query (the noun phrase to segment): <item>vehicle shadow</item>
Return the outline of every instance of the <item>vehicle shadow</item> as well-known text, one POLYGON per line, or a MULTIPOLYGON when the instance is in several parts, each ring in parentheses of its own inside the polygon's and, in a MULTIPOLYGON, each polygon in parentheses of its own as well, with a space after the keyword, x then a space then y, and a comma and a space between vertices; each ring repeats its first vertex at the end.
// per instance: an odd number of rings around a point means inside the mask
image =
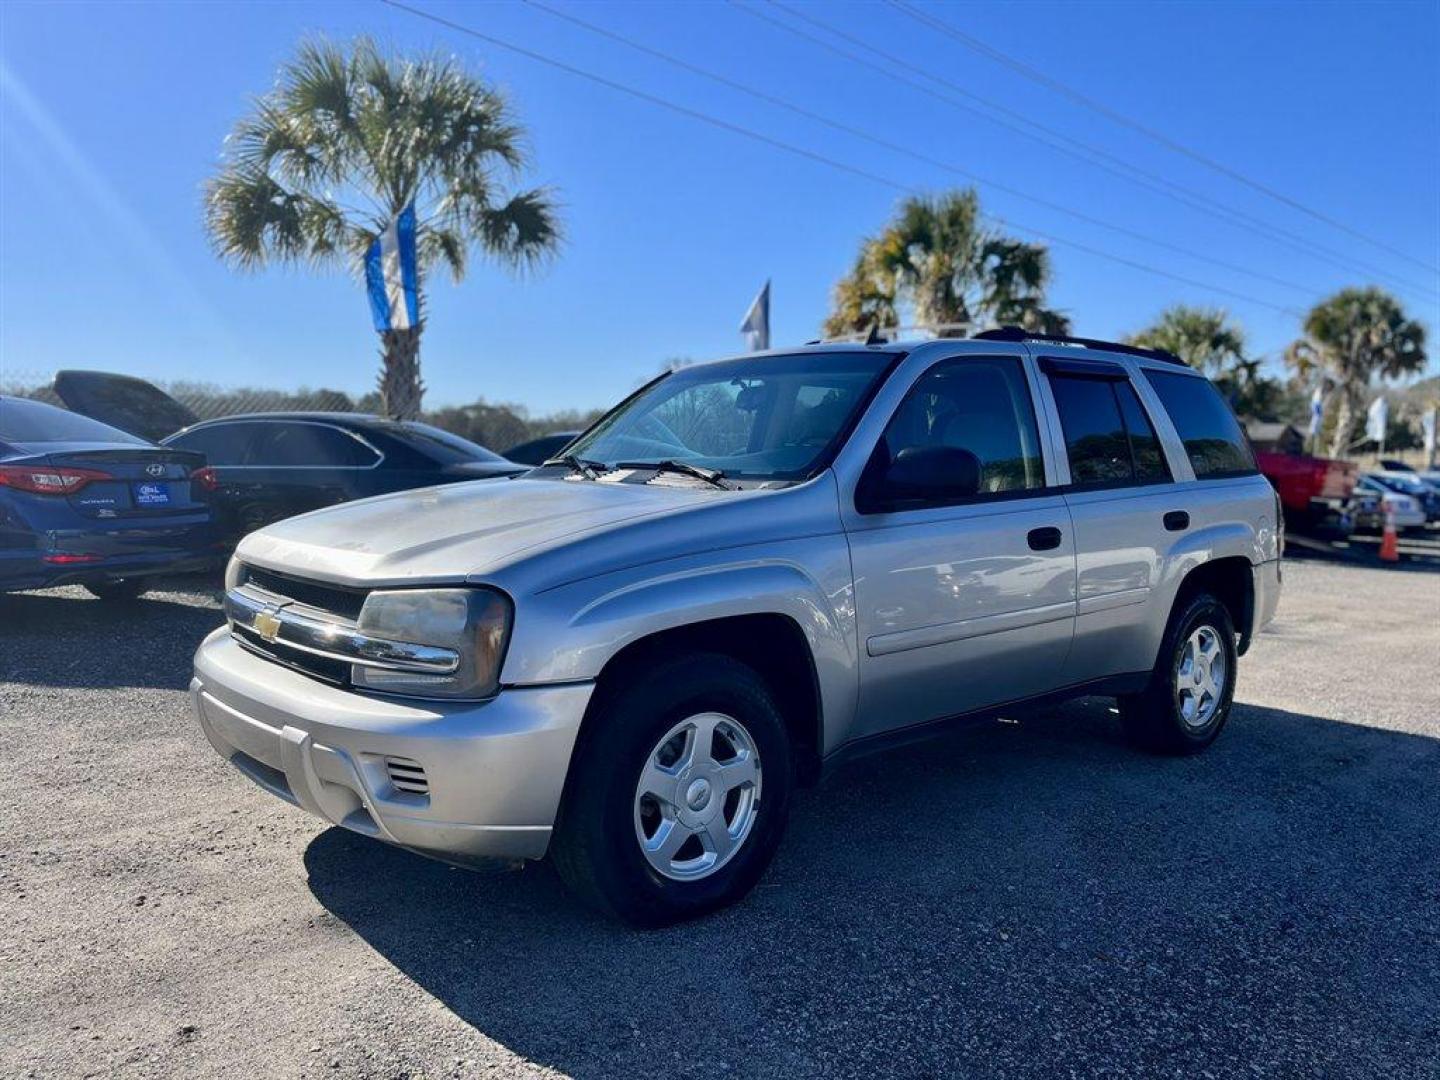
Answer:
POLYGON ((701 921, 661 931, 637 932, 579 909, 546 864, 489 876, 458 870, 331 828, 310 843, 305 859, 313 895, 390 962, 474 1028, 529 1060, 574 1075, 932 1075, 1111 1071, 1126 1074, 1268 1071, 1332 1074, 1382 1055, 1403 1075, 1440 1031, 1440 942, 1439 740, 1239 704, 1225 737, 1201 758, 1167 759, 1134 753, 1122 742, 1107 700, 1087 699, 856 763, 798 799, 788 837, 770 873, 746 903, 701 921))
POLYGON ((218 604, 219 578, 200 576, 157 581, 156 590, 132 602, 102 601, 75 587, 33 592, 0 594, 0 681, 52 687, 103 688, 128 687, 184 689, 189 683, 192 656, 201 639, 224 621, 218 604))

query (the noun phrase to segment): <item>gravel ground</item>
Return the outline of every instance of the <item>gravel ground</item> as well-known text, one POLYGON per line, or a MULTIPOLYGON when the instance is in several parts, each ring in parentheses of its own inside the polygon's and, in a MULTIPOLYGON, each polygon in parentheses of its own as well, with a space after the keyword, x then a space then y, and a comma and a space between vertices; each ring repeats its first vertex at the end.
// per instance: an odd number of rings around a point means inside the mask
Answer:
POLYGON ((0 727, 8 763, 0 823, 0 1076, 662 1076, 1087 1075, 1440 1076, 1440 575, 1299 561, 1287 565, 1282 615, 1244 661, 1231 728, 1209 754, 1188 761, 1143 757, 1122 744, 1107 700, 1032 713, 850 766, 798 801, 789 835, 769 876, 746 904, 696 924, 647 934, 612 925, 573 906, 546 865, 490 876, 454 870, 322 825, 265 794, 219 761, 190 718, 185 692, 191 649, 220 618, 212 591, 177 587, 122 613, 71 589, 0 599, 0 727))

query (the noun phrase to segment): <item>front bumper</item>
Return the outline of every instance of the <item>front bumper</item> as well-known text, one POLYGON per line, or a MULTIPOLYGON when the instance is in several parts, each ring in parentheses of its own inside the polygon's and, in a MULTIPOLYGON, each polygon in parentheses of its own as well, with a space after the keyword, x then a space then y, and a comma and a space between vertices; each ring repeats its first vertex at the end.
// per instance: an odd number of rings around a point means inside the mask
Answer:
POLYGON ((197 720, 216 750, 262 788, 336 825, 429 855, 455 862, 544 857, 550 839, 578 729, 593 688, 593 683, 506 689, 487 702, 428 702, 367 696, 323 683, 246 652, 223 626, 208 636, 197 651, 191 693, 197 720))

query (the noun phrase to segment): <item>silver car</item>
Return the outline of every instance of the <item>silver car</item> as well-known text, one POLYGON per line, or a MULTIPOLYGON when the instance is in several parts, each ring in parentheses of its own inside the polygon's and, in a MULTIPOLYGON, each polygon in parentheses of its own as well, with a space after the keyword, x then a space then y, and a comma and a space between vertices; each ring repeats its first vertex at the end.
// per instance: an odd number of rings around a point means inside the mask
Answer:
POLYGON ((664 924, 733 903, 755 884, 780 844, 791 795, 843 759, 1026 703, 1095 694, 1117 696, 1125 732, 1152 752, 1194 754, 1216 739, 1229 714, 1238 658, 1275 611, 1281 578, 1278 504, 1229 408, 1205 379, 1165 353, 1009 330, 909 345, 818 345, 691 366, 657 378, 607 414, 555 459, 521 476, 398 493, 297 516, 247 536, 227 572, 226 623, 198 648, 192 691, 197 719, 217 751, 264 789, 339 826, 451 862, 551 858, 575 893, 635 924, 664 924))

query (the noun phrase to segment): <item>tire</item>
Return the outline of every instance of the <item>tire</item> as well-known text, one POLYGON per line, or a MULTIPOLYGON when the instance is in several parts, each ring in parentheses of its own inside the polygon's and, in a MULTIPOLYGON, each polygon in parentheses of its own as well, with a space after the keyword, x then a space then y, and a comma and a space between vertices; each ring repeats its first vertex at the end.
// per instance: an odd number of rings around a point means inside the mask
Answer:
POLYGON ((737 902, 752 889, 769 864, 783 837, 794 780, 790 740, 781 714, 764 680, 750 667, 719 653, 688 653, 632 673, 625 684, 595 703, 577 746, 551 849, 553 864, 569 888, 585 902, 632 925, 654 927, 694 918, 737 902), (712 731, 711 752, 684 752, 700 744, 702 731, 712 731), (738 837, 722 857, 719 829, 738 837), (665 788, 665 797, 641 793, 643 777, 645 790, 665 788), (641 837, 657 850, 647 856, 641 837), (684 836, 671 855, 663 850, 684 836))
POLYGON ((1235 685, 1237 658, 1234 626, 1227 608, 1209 592, 1183 596, 1177 603, 1166 630, 1149 686, 1141 693, 1119 698, 1120 718, 1127 737, 1136 745, 1151 752, 1173 755, 1198 754, 1215 741, 1228 720, 1235 685), (1198 664, 1194 655, 1197 643, 1204 650, 1213 646, 1214 653, 1198 664), (1219 677, 1214 676, 1217 656, 1222 663, 1219 677))
POLYGON ((142 578, 124 578, 122 579, 84 583, 83 588, 98 599, 118 603, 126 603, 135 601, 148 591, 150 585, 142 578))

